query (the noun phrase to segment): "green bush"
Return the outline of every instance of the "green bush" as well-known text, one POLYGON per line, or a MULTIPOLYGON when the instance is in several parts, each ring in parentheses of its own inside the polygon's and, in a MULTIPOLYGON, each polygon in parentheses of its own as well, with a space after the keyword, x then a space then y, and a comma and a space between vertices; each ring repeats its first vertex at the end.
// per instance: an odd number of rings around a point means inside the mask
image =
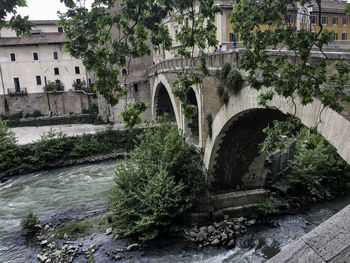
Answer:
POLYGON ((21 110, 21 112, 10 115, 8 117, 9 120, 18 120, 23 118, 23 113, 21 110))
POLYGON ((0 171, 3 171, 17 164, 18 160, 17 153, 17 149, 15 133, 13 132, 7 127, 6 122, 1 119, 0 120, 0 171))
POLYGON ((291 171, 287 178, 288 182, 297 190, 314 194, 323 187, 328 187, 336 189, 350 189, 350 167, 338 154, 335 148, 322 137, 316 131, 305 128, 303 128, 297 137, 297 153, 294 160, 290 162, 291 171))
POLYGON ((32 233, 36 231, 37 229, 37 225, 40 224, 40 223, 37 216, 33 211, 29 212, 22 218, 21 223, 22 229, 30 233, 32 233))
POLYGON ((259 217, 265 218, 272 215, 273 215, 279 212, 278 208, 280 205, 280 201, 277 199, 271 197, 267 199, 266 200, 259 203, 256 209, 257 215, 259 217))
POLYGON ((243 78, 241 74, 238 70, 232 69, 227 76, 226 80, 225 78, 225 83, 228 88, 235 94, 239 92, 239 91, 242 87, 243 82, 243 78))
POLYGON ((73 148, 71 150, 68 154, 69 157, 74 157, 72 158, 80 157, 84 157, 100 153, 106 153, 112 150, 108 145, 94 136, 84 135, 85 136, 78 137, 75 139, 73 148))
POLYGON ((54 162, 61 159, 65 159, 67 155, 72 148, 72 139, 65 134, 61 132, 52 129, 44 134, 40 137, 40 140, 36 141, 33 145, 33 150, 34 154, 28 157, 30 161, 38 165, 43 167, 49 163, 54 162))
POLYGON ((113 212, 120 227, 120 232, 126 236, 136 236, 143 241, 152 239, 160 234, 169 232, 177 229, 180 217, 183 212, 190 207, 190 203, 203 194, 204 188, 204 177, 200 169, 201 165, 199 155, 195 153, 192 147, 185 143, 185 137, 180 134, 176 126, 168 123, 162 123, 156 128, 149 129, 139 137, 140 145, 136 147, 129 160, 117 164, 114 180, 115 184, 109 192, 109 207, 113 212))

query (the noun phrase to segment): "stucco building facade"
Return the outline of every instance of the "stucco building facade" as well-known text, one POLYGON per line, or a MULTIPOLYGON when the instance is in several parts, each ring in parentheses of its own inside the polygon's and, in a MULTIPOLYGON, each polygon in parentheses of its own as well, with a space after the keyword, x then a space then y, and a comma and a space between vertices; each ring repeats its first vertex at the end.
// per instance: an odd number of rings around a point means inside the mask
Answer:
POLYGON ((72 113, 81 113, 83 109, 88 109, 94 101, 94 95, 81 91, 74 91, 73 82, 85 82, 92 84, 93 80, 87 72, 80 59, 71 57, 70 54, 64 51, 64 44, 68 42, 64 35, 62 28, 56 25, 56 21, 50 20, 46 21, 32 21, 37 25, 32 30, 30 36, 17 37, 14 31, 7 28, 1 28, 0 34, 0 114, 11 114, 21 112, 25 114, 35 111, 40 111, 44 114, 49 114, 62 115, 72 113), (56 90, 48 92, 44 92, 44 86, 51 82, 59 84, 56 90))

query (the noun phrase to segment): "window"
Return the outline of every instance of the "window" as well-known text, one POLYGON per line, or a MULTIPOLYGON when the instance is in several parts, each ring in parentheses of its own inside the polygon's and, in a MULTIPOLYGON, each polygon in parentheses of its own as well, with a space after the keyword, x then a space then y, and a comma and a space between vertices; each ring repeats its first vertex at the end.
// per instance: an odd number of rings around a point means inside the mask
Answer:
POLYGON ((79 67, 75 67, 75 74, 80 74, 80 68, 79 67))
POLYGON ((59 68, 54 68, 54 73, 55 75, 59 75, 59 68))
POLYGON ((58 27, 58 32, 61 33, 63 32, 63 28, 62 27, 58 27))
POLYGON ((138 84, 136 83, 134 83, 134 92, 137 93, 138 91, 138 84))
POLYGON ((338 17, 333 17, 332 21, 333 25, 338 25, 338 17))
POLYGON ((317 23, 317 19, 316 16, 312 16, 310 17, 311 21, 312 24, 316 24, 317 23))
POLYGON ((289 13, 288 18, 287 25, 288 23, 293 24, 294 19, 293 15, 290 14, 289 13))
POLYGON ((58 53, 57 52, 53 52, 53 57, 56 61, 58 58, 58 53))
POLYGON ((348 25, 348 18, 347 17, 343 17, 343 24, 344 26, 348 25))
POLYGON ((301 17, 301 23, 306 23, 306 10, 302 10, 301 14, 302 12, 301 17))
POLYGON ((20 92, 20 83, 19 78, 14 78, 14 80, 15 92, 20 92))
POLYGON ((122 70, 122 76, 127 76, 127 71, 124 67, 122 70))
POLYGON ((76 79, 76 83, 79 84, 81 84, 81 79, 76 79))
POLYGON ((12 61, 16 61, 15 54, 16 53, 10 53, 11 62, 12 61))
POLYGON ((33 53, 33 58, 34 60, 38 60, 38 53, 34 52, 36 53, 33 53))
POLYGON ((322 24, 324 25, 328 25, 328 17, 324 16, 326 17, 322 17, 322 24))
POLYGON ((230 42, 234 42, 234 43, 238 41, 238 36, 235 34, 231 33, 229 34, 230 42))
POLYGON ((342 34, 342 40, 347 40, 347 34, 348 33, 344 32, 342 34))
POLYGON ((58 79, 56 79, 55 82, 57 84, 61 84, 60 80, 58 79))
POLYGON ((36 76, 36 79, 37 85, 41 85, 42 84, 41 80, 41 76, 36 76))
POLYGON ((336 31, 334 34, 333 40, 338 40, 338 33, 336 31))

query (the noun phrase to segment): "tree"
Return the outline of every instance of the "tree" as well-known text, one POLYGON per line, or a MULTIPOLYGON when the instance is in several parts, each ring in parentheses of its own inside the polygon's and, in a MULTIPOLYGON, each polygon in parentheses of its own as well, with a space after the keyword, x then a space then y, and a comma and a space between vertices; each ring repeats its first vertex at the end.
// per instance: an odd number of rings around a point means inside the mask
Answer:
POLYGON ((0 166, 0 171, 4 171, 13 166, 18 162, 17 152, 16 137, 14 132, 10 130, 6 124, 7 123, 0 118, 0 161, 1 159, 0 166))
POLYGON ((136 236, 141 240, 147 240, 155 238, 157 235, 167 233, 177 229, 179 225, 179 218, 185 210, 189 208, 191 203, 199 198, 204 196, 203 192, 205 188, 205 178, 201 171, 201 163, 199 155, 193 151, 195 150, 185 142, 185 137, 179 133, 178 129, 175 125, 167 123, 161 123, 159 126, 148 129, 139 139, 141 143, 135 149, 131 154, 131 158, 123 162, 118 162, 115 170, 114 185, 109 193, 109 207, 113 212, 117 221, 121 233, 126 236, 136 236))
MULTIPOLYGON (((72 56, 81 58, 88 71, 96 71, 97 81, 94 86, 98 92, 103 95, 112 106, 117 104, 119 99, 127 95, 128 89, 120 82, 120 69, 128 66, 131 59, 139 58, 151 54, 152 49, 171 49, 172 41, 167 26, 162 23, 166 17, 171 16, 181 25, 181 30, 177 33, 176 38, 182 45, 178 52, 180 56, 187 58, 193 58, 195 47, 203 51, 206 47, 216 45, 214 18, 219 9, 214 4, 214 0, 161 0, 157 1, 149 0, 140 1, 136 0, 95 0, 90 10, 84 7, 84 1, 62 0, 69 9, 66 14, 61 14, 60 23, 64 28, 67 37, 70 41, 66 47, 72 56)), ((176 83, 177 87, 174 93, 182 101, 185 115, 195 114, 193 106, 187 104, 186 95, 190 87, 201 82, 201 75, 206 75, 208 71, 205 66, 205 55, 202 55, 202 60, 201 74, 194 67, 191 59, 191 67, 183 72, 176 83)), ((139 111, 134 111, 129 107, 127 115, 130 120, 139 119, 139 111), (129 116, 134 113, 134 117, 129 116)), ((147 108, 139 104, 135 109, 147 108)), ((123 82, 127 80, 126 76, 123 82)))
POLYGON ((7 16, 12 15, 12 16, 9 22, 9 26, 14 30, 18 36, 24 33, 30 34, 30 29, 35 25, 29 21, 28 22, 29 17, 27 16, 22 17, 21 15, 17 15, 17 11, 15 10, 19 7, 23 7, 26 6, 26 0, 3 0, 1 1, 0 2, 0 29, 5 26, 6 26, 6 22, 5 20, 7 16))
MULTIPOLYGON (((327 56, 323 51, 323 47, 331 43, 334 33, 323 29, 321 16, 322 12, 322 0, 316 0, 316 8, 318 12, 318 29, 315 34, 306 29, 297 29, 290 19, 290 12, 298 13, 299 6, 305 4, 306 0, 271 0, 267 1, 245 0, 236 0, 234 6, 231 18, 234 32, 239 34, 240 38, 247 47, 239 64, 240 68, 248 72, 247 80, 251 87, 258 90, 268 87, 268 91, 260 93, 260 104, 265 105, 277 94, 286 98, 291 98, 296 108, 295 100, 297 96, 303 105, 313 102, 315 97, 319 98, 324 107, 329 107, 339 113, 343 108, 340 101, 350 99, 344 92, 345 85, 349 83, 349 70, 348 63, 339 60, 332 66, 327 61, 327 56), (322 56, 318 61, 311 61, 311 48, 316 48, 321 52, 322 56), (271 48, 289 52, 278 52, 275 57, 270 53, 271 48), (336 72, 332 75, 328 73, 333 66, 336 72)), ((319 117, 319 123, 321 120, 321 111, 319 117)))

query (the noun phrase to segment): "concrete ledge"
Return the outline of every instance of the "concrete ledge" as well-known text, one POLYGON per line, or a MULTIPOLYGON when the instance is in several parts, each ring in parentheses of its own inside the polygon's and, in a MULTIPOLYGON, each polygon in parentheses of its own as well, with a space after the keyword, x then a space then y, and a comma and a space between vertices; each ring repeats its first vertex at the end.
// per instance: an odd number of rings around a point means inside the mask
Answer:
POLYGON ((211 197, 212 203, 215 209, 219 209, 224 208, 241 206, 243 205, 257 203, 265 199, 266 198, 269 191, 267 190, 261 189, 257 189, 255 190, 249 190, 245 191, 231 192, 229 193, 216 195, 211 197))
POLYGON ((350 205, 326 221, 304 236, 288 246, 287 248, 268 261, 268 263, 305 262, 315 262, 319 263, 328 262, 332 263, 341 262, 350 262, 350 205))

